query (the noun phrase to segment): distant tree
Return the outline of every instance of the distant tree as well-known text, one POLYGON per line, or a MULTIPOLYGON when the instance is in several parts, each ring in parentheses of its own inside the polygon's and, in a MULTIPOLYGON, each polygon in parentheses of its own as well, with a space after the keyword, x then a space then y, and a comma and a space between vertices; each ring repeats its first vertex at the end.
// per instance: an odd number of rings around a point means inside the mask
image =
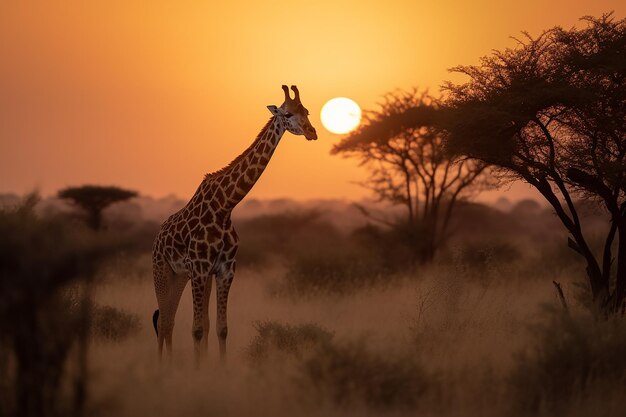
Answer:
POLYGON ((83 209, 88 214, 88 224, 95 230, 100 229, 102 222, 102 211, 109 206, 115 203, 127 200, 137 196, 137 192, 112 186, 103 186, 86 185, 78 187, 69 187, 59 191, 57 197, 69 200, 83 209))
POLYGON ((437 250, 450 236, 450 219, 455 204, 472 190, 476 190, 486 166, 484 162, 462 158, 450 158, 443 147, 446 132, 433 126, 405 126, 396 118, 409 109, 418 108, 426 114, 435 114, 440 106, 437 100, 427 94, 414 90, 410 92, 395 92, 386 95, 378 110, 366 113, 366 122, 334 146, 331 153, 357 158, 370 171, 369 179, 362 184, 372 190, 379 200, 406 207, 406 221, 393 226, 407 231, 411 244, 417 248, 419 257, 423 261, 431 261, 437 250))
POLYGON ((469 76, 469 81, 461 84, 447 83, 444 90, 447 95, 444 108, 437 115, 425 114, 419 107, 407 110, 400 118, 402 125, 411 127, 435 125, 447 130, 446 147, 451 153, 470 157, 492 165, 508 178, 522 180, 536 188, 551 206, 569 234, 569 246, 585 259, 590 287, 597 310, 612 314, 623 308, 626 289, 626 20, 615 20, 610 13, 599 18, 585 17, 586 27, 569 29, 553 28, 534 38, 526 33, 516 47, 482 58, 479 65, 457 67, 452 70, 469 76), (585 233, 579 214, 580 202, 597 201, 605 208, 610 217, 601 254, 594 253, 585 233), (612 253, 616 235, 618 237, 616 265, 612 253))

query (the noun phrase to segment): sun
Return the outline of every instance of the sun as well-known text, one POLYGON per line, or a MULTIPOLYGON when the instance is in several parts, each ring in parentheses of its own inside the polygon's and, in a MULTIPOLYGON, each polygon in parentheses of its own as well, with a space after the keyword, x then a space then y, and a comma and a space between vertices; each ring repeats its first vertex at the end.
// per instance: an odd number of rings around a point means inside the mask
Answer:
POLYGON ((354 129, 359 125, 361 117, 361 110, 358 104, 354 101, 348 98, 342 97, 337 97, 328 101, 321 109, 321 120, 324 127, 329 131, 336 134, 344 134, 349 132, 354 129))

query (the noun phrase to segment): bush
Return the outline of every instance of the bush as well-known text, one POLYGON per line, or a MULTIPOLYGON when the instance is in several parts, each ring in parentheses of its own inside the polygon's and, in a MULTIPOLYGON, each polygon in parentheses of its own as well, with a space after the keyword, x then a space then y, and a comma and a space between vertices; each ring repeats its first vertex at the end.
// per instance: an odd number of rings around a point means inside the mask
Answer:
POLYGON ((118 342, 123 340, 135 333, 140 329, 140 324, 138 316, 110 306, 104 306, 94 305, 92 308, 92 322, 91 330, 92 336, 101 339, 118 342))
POLYGON ((375 261, 384 268, 391 271, 401 271, 409 269, 415 265, 420 263, 423 250, 418 229, 414 227, 410 227, 404 223, 400 222, 389 228, 381 228, 370 224, 354 230, 350 237, 350 241, 358 248, 365 253, 362 255, 371 261, 375 261))
POLYGON ((320 345, 329 343, 334 334, 319 326, 311 323, 292 326, 271 321, 258 322, 254 325, 258 333, 252 341, 247 350, 248 357, 253 364, 258 365, 266 363, 273 358, 281 358, 302 359, 304 355, 310 353, 312 350, 320 345))
POLYGON ((288 269, 283 281, 274 290, 279 294, 283 293, 293 296, 313 296, 323 294, 347 294, 359 289, 378 284, 382 284, 393 273, 377 262, 375 258, 363 253, 332 249, 315 253, 302 254, 291 261, 288 265, 288 269))
POLYGON ((404 355, 386 355, 370 352, 361 344, 336 342, 331 332, 315 324, 290 325, 273 322, 256 323, 257 334, 247 349, 248 357, 254 365, 260 368, 268 363, 272 365, 290 363, 301 392, 309 400, 312 392, 323 400, 327 399, 334 403, 342 405, 362 403, 379 408, 415 406, 424 395, 433 391, 434 382, 413 359, 404 355))
POLYGON ((346 405, 361 402, 375 408, 406 407, 416 406, 419 400, 432 391, 435 386, 434 380, 411 358, 400 355, 386 355, 370 352, 361 344, 354 343, 341 345, 328 343, 323 345, 308 359, 302 365, 302 372, 307 382, 322 397, 331 399, 334 403, 346 405))
POLYGON ((521 252, 516 246, 511 243, 504 241, 489 240, 482 242, 467 242, 457 247, 454 256, 456 265, 468 271, 477 271, 482 273, 491 269, 510 264, 519 261, 522 256, 521 252))
POLYGON ((516 405, 526 411, 533 412, 545 410, 557 414, 568 407, 576 406, 583 399, 621 392, 626 381, 626 357, 623 350, 626 345, 626 324, 621 318, 598 322, 589 316, 570 316, 564 313, 550 312, 550 319, 533 329, 534 346, 530 350, 519 355, 517 365, 510 375, 510 380, 516 405))
POLYGON ((263 215, 242 221, 236 226, 240 241, 240 245, 237 257, 238 265, 247 266, 247 265, 262 266, 266 265, 281 258, 290 259, 304 253, 335 245, 342 241, 342 237, 336 228, 326 220, 322 219, 320 211, 314 210, 303 210, 301 211, 291 211, 268 215, 263 215))

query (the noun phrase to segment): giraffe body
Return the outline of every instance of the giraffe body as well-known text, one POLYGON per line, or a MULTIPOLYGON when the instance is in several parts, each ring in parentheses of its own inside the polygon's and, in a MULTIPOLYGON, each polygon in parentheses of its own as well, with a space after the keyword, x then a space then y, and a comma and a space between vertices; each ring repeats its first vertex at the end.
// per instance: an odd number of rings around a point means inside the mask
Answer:
POLYGON ((172 336, 175 316, 182 293, 188 281, 192 282, 193 312, 192 334, 197 359, 208 346, 209 319, 208 306, 213 280, 215 278, 217 294, 217 324, 216 329, 220 346, 220 354, 223 359, 226 352, 228 295, 235 271, 235 257, 238 246, 238 237, 231 221, 231 212, 255 184, 267 165, 285 131, 304 136, 311 141, 318 138, 308 119, 308 112, 301 104, 297 88, 292 86, 296 99, 290 99, 288 88, 284 85, 285 101, 281 107, 267 106, 273 115, 249 148, 226 167, 219 171, 207 175, 187 205, 169 217, 162 225, 153 245, 153 267, 155 290, 159 308, 153 316, 160 356, 164 347, 171 354, 172 336))

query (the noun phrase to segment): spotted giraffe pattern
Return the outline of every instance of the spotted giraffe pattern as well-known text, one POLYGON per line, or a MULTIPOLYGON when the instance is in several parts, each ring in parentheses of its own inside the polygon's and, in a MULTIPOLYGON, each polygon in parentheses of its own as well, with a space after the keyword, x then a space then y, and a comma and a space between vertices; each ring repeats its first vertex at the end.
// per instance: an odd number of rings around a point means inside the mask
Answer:
POLYGON ((273 116, 263 128, 251 146, 225 168, 206 176, 189 202, 164 222, 155 240, 153 248, 153 267, 155 290, 159 309, 155 312, 154 321, 160 356, 165 345, 166 352, 171 355, 172 337, 175 316, 182 293, 188 280, 192 282, 193 314, 192 334, 197 359, 208 346, 209 319, 208 306, 213 276, 216 282, 217 316, 217 332, 220 348, 220 355, 223 359, 226 353, 227 325, 227 304, 229 291, 235 274, 235 259, 239 240, 231 221, 231 212, 251 189, 264 171, 285 131, 304 136, 311 141, 318 138, 308 119, 308 112, 301 103, 297 87, 291 86, 296 98, 291 100, 287 86, 282 86, 286 99, 281 107, 267 106, 273 116))

